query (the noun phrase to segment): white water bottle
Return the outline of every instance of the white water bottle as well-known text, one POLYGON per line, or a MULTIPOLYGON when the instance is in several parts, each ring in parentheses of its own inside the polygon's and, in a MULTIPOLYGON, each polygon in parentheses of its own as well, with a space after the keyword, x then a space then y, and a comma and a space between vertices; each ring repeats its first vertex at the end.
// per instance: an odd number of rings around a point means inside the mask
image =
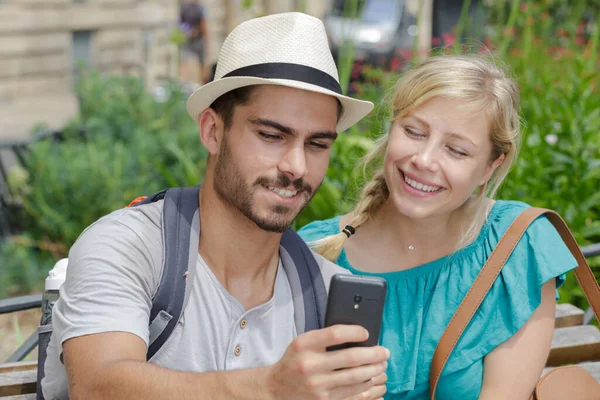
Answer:
POLYGON ((49 271, 48 275, 45 281, 45 290, 42 299, 42 317, 40 325, 46 325, 52 322, 52 308, 59 297, 59 292, 60 286, 64 283, 66 276, 66 272, 69 259, 63 258, 56 263, 53 269, 49 271))
POLYGON ((44 366, 46 358, 46 350, 51 338, 52 330, 52 310, 54 305, 59 298, 59 289, 65 280, 68 260, 65 258, 58 261, 52 270, 50 270, 45 281, 45 290, 42 297, 42 315, 38 332, 38 360, 36 400, 44 400, 41 382, 45 375, 44 366))

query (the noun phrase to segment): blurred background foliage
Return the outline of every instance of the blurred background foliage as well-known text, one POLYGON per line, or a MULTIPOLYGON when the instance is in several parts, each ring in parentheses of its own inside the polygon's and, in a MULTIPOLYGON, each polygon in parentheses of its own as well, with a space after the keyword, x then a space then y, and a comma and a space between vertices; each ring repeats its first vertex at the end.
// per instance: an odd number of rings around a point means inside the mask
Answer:
MULTIPOLYGON (((18 234, 5 239, 0 245, 0 256, 5 266, 0 273, 0 298, 41 289, 47 271, 59 257, 63 257, 82 230, 99 217, 124 206, 139 195, 149 194, 169 186, 194 185, 202 181, 206 154, 199 141, 195 124, 186 114, 185 103, 188 94, 175 82, 168 83, 157 92, 150 93, 136 77, 105 77, 91 70, 80 75, 77 88, 82 114, 67 126, 58 140, 39 140, 30 145, 25 166, 11 170, 9 181, 13 192, 12 209, 18 216, 18 234)), ((484 53, 506 66, 520 87, 524 138, 519 159, 500 191, 498 198, 519 200, 556 210, 565 217, 581 245, 600 242, 600 76, 598 16, 600 12, 600 1, 574 2, 565 0, 489 1, 485 9, 486 23, 477 29, 469 12, 470 1, 465 1, 461 18, 455 30, 433 38, 433 53, 484 53)), ((420 54, 401 54, 388 66, 380 68, 355 62, 350 42, 338 56, 338 67, 345 91, 376 104, 373 114, 338 138, 332 150, 330 167, 319 191, 295 223, 296 228, 316 219, 324 219, 350 210, 364 178, 357 162, 389 126, 389 114, 385 98, 399 73, 416 61, 420 54)), ((560 290, 561 300, 584 306, 581 292, 571 278, 560 290)), ((350 15, 359 13, 360 1, 350 1, 350 15)), ((600 260, 590 260, 596 271, 600 273, 600 260)))

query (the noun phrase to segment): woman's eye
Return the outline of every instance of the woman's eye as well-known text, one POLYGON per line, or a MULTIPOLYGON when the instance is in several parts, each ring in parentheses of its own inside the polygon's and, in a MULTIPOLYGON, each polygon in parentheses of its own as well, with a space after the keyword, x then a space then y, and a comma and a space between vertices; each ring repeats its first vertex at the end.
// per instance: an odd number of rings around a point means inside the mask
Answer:
POLYGON ((467 157, 468 155, 469 154, 459 149, 453 147, 449 147, 449 149, 454 155, 462 157, 467 157))
POLYGON ((424 134, 411 128, 405 127, 407 128, 404 128, 407 134, 410 136, 418 138, 426 136, 424 134))

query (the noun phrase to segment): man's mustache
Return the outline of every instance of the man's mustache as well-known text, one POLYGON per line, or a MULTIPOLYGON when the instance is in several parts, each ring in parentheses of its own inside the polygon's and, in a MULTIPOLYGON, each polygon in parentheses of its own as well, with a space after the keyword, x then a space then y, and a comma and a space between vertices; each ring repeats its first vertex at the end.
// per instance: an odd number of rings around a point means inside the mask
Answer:
POLYGON ((279 174, 276 180, 271 179, 267 177, 260 177, 255 181, 254 185, 261 185, 265 187, 272 186, 283 187, 287 187, 292 186, 296 190, 301 191, 305 191, 309 195, 313 194, 313 189, 311 185, 305 182, 302 178, 292 181, 287 175, 283 174, 279 174))

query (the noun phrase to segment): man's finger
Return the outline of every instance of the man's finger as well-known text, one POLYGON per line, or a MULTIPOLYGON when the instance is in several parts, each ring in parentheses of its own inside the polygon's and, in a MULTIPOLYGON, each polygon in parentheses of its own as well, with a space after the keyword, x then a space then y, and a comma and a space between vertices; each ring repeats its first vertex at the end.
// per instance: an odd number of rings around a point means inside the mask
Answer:
POLYGON ((322 365, 323 370, 330 370, 346 369, 371 364, 377 364, 388 361, 390 354, 389 349, 379 346, 371 346, 369 347, 358 347, 346 349, 325 353, 323 358, 322 365))
POLYGON ((363 392, 357 396, 355 396, 350 399, 370 400, 381 399, 384 395, 386 392, 386 386, 384 385, 377 385, 364 392, 363 392))
POLYGON ((387 381, 387 374, 384 372, 373 378, 373 382, 375 386, 382 385, 384 385, 387 381))
POLYGON ((352 399, 360 398, 360 394, 364 393, 369 391, 373 386, 372 380, 368 380, 359 384, 347 386, 340 387, 335 389, 331 391, 330 396, 331 399, 341 400, 352 399))
POLYGON ((336 325, 326 328, 307 332, 298 336, 292 343, 297 351, 317 350, 322 351, 331 346, 347 343, 355 343, 362 342, 368 339, 368 331, 363 327, 355 325, 336 325))
POLYGON ((326 380, 327 387, 332 388, 342 387, 350 385, 354 385, 362 383, 369 382, 373 385, 373 378, 379 375, 387 369, 387 362, 382 362, 382 363, 366 365, 347 369, 338 370, 331 373, 322 375, 322 379, 326 380))

